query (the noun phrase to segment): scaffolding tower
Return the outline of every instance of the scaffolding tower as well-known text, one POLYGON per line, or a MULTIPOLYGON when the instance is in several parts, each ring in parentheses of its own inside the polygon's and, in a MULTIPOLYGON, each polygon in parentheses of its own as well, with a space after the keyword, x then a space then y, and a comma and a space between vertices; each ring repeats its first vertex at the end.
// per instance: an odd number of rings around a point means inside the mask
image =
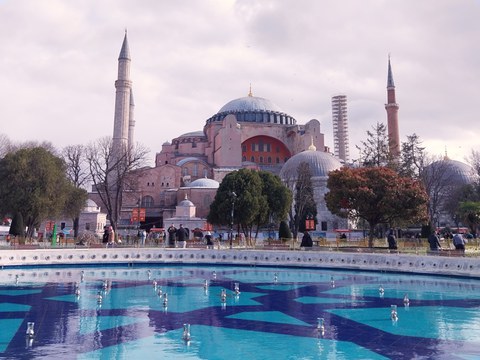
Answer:
POLYGON ((347 104, 347 95, 336 95, 332 97, 332 111, 333 129, 334 149, 334 153, 342 162, 347 163, 349 162, 349 150, 348 127, 347 104))

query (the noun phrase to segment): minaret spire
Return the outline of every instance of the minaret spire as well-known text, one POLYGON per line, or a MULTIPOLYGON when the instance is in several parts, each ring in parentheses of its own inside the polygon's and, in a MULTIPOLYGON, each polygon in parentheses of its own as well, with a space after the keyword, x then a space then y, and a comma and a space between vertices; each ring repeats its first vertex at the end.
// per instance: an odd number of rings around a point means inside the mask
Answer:
POLYGON ((385 108, 387 112, 387 122, 389 145, 389 149, 390 153, 394 158, 398 158, 400 154, 399 125, 398 127, 398 112, 399 106, 396 102, 395 86, 394 84, 393 75, 390 58, 390 54, 389 53, 388 60, 387 90, 387 104, 385 104, 385 108))
POLYGON ((132 85, 130 78, 130 65, 131 61, 127 34, 126 30, 118 60, 118 76, 115 82, 116 93, 115 102, 114 125, 113 139, 112 140, 113 151, 120 157, 122 152, 126 151, 129 146, 129 138, 130 116, 134 116, 130 108, 133 99, 131 95, 132 85))

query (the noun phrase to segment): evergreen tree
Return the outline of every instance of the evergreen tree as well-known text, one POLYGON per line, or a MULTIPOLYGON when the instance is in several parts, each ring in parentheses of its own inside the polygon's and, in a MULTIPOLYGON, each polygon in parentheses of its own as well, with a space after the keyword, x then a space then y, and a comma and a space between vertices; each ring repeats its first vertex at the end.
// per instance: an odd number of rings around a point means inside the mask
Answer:
POLYGON ((292 234, 288 225, 286 221, 284 220, 283 219, 280 223, 279 230, 279 238, 282 240, 288 240, 292 238, 292 234))
POLYGON ((378 123, 371 129, 374 131, 367 131, 367 140, 361 142, 361 146, 356 146, 360 153, 360 161, 363 166, 368 167, 374 167, 387 166, 392 168, 396 167, 393 157, 389 151, 389 142, 386 125, 378 123))
POLYGON ((17 236, 23 237, 25 234, 25 227, 22 214, 18 212, 16 212, 12 219, 12 222, 8 233, 16 237, 17 236))

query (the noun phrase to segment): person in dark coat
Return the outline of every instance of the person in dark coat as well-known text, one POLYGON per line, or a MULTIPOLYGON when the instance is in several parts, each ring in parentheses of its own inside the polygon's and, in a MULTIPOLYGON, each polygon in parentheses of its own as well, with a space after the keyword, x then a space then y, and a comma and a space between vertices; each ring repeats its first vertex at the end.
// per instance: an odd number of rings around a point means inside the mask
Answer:
POLYGON ((308 231, 305 231, 303 236, 302 238, 301 245, 299 246, 304 247, 312 247, 313 245, 313 241, 308 231))
POLYGON ((168 236, 168 246, 171 247, 175 247, 176 236, 177 230, 173 223, 167 230, 168 236))
POLYGON ((397 246, 396 236, 395 238, 394 230, 392 229, 390 229, 390 231, 387 237, 388 247, 390 250, 395 249, 399 248, 397 246))
POLYGON ((103 244, 107 244, 108 243, 108 239, 109 235, 108 226, 104 226, 104 233, 102 238, 102 242, 103 244))
POLYGON ((180 226, 176 234, 177 240, 179 244, 179 247, 184 248, 186 247, 186 241, 188 237, 188 233, 186 229, 183 226, 183 224, 180 224, 180 226))
POLYGON ((441 245, 439 240, 438 233, 439 232, 435 231, 429 236, 428 241, 430 245, 430 250, 435 251, 437 251, 441 249, 441 245))
POLYGON ((205 237, 207 248, 213 248, 212 236, 210 232, 211 231, 207 231, 205 237))

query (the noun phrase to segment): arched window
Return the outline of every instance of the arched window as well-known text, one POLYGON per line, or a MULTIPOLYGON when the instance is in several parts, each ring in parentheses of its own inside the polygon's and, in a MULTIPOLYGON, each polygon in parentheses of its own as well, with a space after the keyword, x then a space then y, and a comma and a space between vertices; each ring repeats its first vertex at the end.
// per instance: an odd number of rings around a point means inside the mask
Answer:
POLYGON ((154 205, 154 200, 152 196, 144 196, 142 199, 141 206, 146 208, 155 206, 154 205))

